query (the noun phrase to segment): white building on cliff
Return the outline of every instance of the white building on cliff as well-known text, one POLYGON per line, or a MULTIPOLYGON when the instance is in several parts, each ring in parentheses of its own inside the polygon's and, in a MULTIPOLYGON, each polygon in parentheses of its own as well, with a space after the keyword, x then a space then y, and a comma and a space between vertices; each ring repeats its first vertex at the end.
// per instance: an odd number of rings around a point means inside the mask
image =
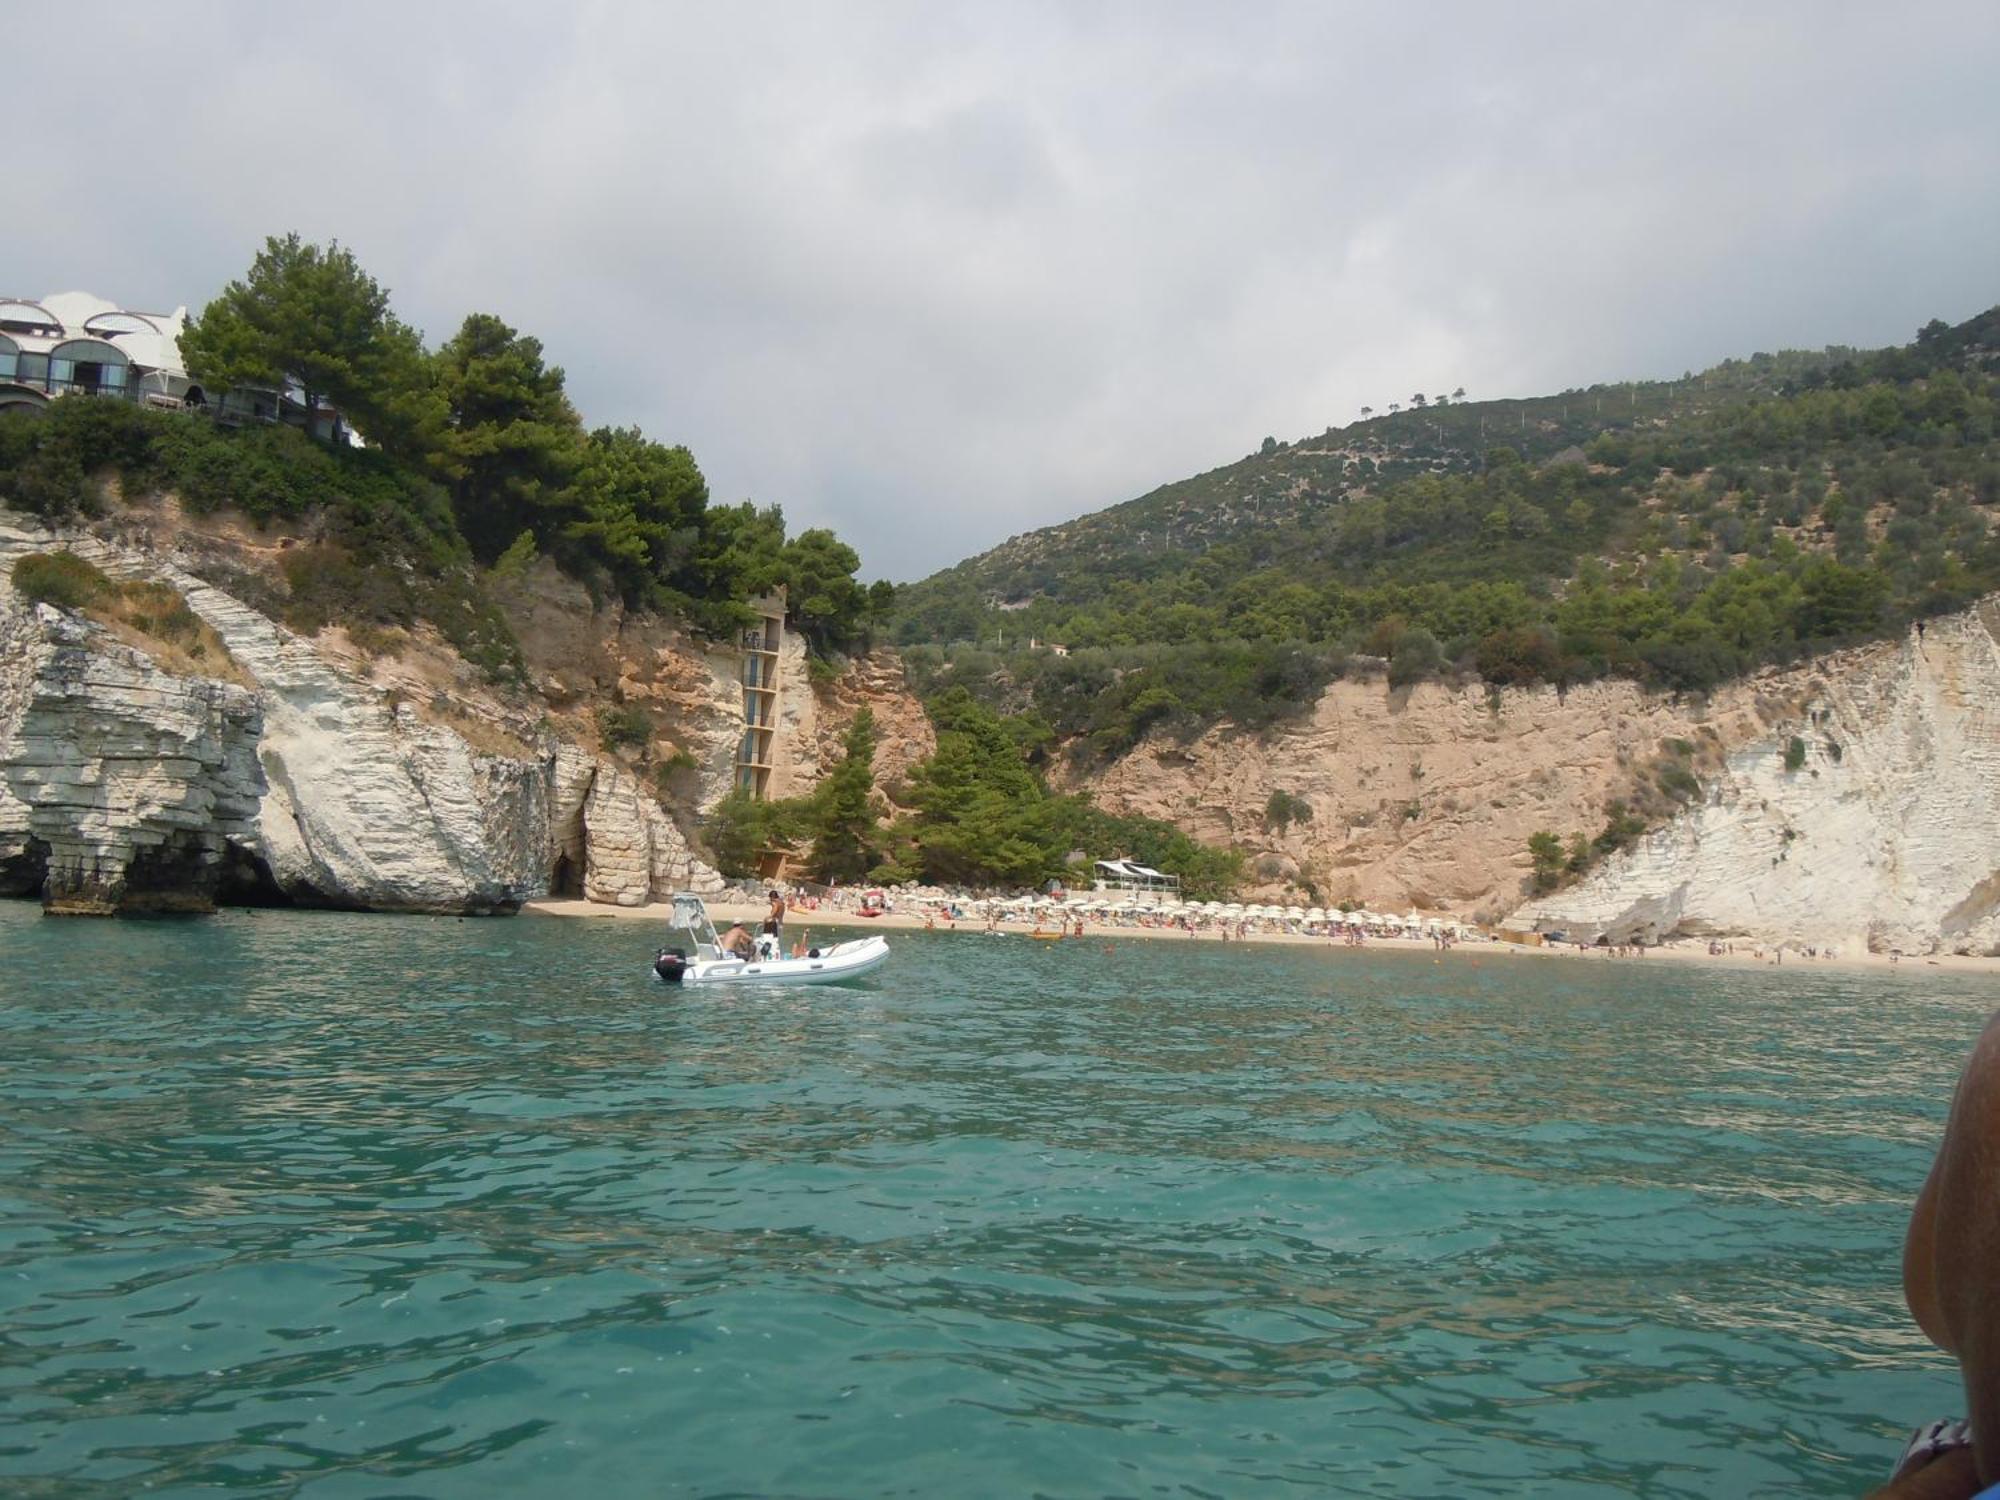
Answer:
POLYGON ((57 397, 75 394, 113 397, 177 407, 204 402, 204 394, 189 380, 178 345, 188 317, 185 306, 166 314, 132 311, 85 292, 62 292, 35 301, 0 298, 0 410, 41 407, 57 397))
MULTIPOLYGON (((307 427, 304 389, 289 381, 284 389, 240 387, 220 392, 207 391, 188 374, 179 345, 189 317, 185 306, 168 313, 131 311, 85 291, 55 293, 37 300, 0 298, 0 414, 45 409, 52 400, 67 396, 89 396, 127 400, 172 409, 202 410, 219 420, 280 422, 307 427)), ((320 400, 310 418, 314 435, 330 441, 359 442, 336 409, 320 400)))

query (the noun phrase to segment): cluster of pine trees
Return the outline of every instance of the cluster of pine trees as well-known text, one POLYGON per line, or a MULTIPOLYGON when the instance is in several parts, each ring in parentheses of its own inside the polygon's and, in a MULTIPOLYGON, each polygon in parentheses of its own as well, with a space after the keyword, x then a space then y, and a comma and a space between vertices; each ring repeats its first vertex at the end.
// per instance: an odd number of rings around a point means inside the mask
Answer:
POLYGON ((388 295, 343 246, 304 243, 296 234, 268 240, 244 278, 230 283, 189 326, 180 343, 190 375, 215 397, 242 388, 288 392, 320 428, 333 410, 366 440, 366 450, 314 442, 295 430, 250 423, 239 430, 198 417, 106 402, 58 401, 40 422, 0 431, 0 467, 12 503, 53 515, 93 504, 93 476, 111 468, 132 486, 171 488, 196 507, 227 504, 259 517, 317 515, 325 548, 309 580, 324 616, 387 624, 425 615, 451 631, 477 580, 444 585, 473 566, 515 568, 544 553, 605 597, 680 614, 717 633, 748 620, 742 601, 784 585, 794 622, 822 652, 846 649, 865 636, 893 602, 891 584, 861 585, 856 551, 823 528, 788 537, 778 506, 711 505, 705 479, 688 449, 651 440, 636 428, 586 427, 538 340, 488 313, 474 313, 436 350, 393 312, 388 295), (393 575, 414 571, 430 582, 411 590, 393 575))
POLYGON ((958 687, 926 704, 937 738, 936 753, 913 768, 894 794, 904 810, 888 820, 871 794, 875 734, 872 716, 863 708, 846 736, 842 762, 807 797, 771 803, 732 793, 710 821, 710 844, 725 875, 750 874, 762 849, 778 842, 803 851, 807 873, 822 881, 924 882, 957 887, 1034 887, 1072 874, 1077 863, 1127 855, 1179 877, 1190 899, 1226 896, 1240 875, 1240 855, 1197 844, 1171 825, 1150 819, 1109 815, 1083 797, 1050 792, 1040 767, 1055 738, 1050 725, 1032 715, 1003 717, 958 687))
POLYGON ((386 292, 337 244, 322 248, 291 236, 269 239, 245 278, 231 283, 188 329, 182 348, 191 374, 215 388, 297 381, 310 408, 324 397, 392 457, 443 485, 472 556, 486 566, 546 551, 574 573, 600 579, 630 604, 682 612, 716 625, 735 622, 730 604, 783 583, 792 594, 795 620, 819 645, 843 647, 887 609, 894 591, 885 583, 869 591, 855 580, 859 556, 827 530, 814 528, 788 540, 778 507, 711 507, 704 478, 688 449, 651 440, 636 428, 586 428, 565 390, 564 371, 546 362, 541 342, 488 313, 474 313, 434 352, 392 312, 386 292))

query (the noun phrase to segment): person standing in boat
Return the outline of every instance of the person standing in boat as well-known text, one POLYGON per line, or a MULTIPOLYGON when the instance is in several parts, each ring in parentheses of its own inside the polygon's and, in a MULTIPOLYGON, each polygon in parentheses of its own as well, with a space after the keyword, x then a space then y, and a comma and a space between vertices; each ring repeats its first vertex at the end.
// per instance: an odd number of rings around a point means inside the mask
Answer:
POLYGON ((787 909, 786 902, 778 889, 772 888, 767 893, 770 905, 761 931, 773 938, 774 949, 782 954, 781 939, 782 927, 787 909))

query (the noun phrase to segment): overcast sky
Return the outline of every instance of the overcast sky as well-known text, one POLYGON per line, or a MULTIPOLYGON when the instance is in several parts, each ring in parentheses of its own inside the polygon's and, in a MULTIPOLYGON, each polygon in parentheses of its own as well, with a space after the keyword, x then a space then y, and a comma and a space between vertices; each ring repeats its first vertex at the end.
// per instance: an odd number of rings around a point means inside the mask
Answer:
POLYGON ((2000 299, 2000 4, 1508 5, 542 4, 79 4, 14 13, 0 295, 87 289, 134 307, 202 306, 273 232, 344 241, 434 344, 482 310, 542 339, 589 424, 630 424, 694 450, 717 501, 779 502, 794 528, 828 524, 862 552, 864 577, 915 578, 1018 532, 1090 511, 1422 390, 1496 397, 1683 370, 1761 348, 1902 342, 1931 316, 1960 320, 2000 299))

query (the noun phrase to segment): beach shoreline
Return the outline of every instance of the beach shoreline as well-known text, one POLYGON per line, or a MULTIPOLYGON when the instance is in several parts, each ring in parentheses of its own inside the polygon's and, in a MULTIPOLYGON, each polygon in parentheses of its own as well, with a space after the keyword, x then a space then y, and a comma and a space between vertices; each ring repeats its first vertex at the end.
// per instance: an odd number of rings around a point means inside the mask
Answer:
MULTIPOLYGON (((1809 958, 1788 950, 1781 964, 1754 954, 1754 944, 1737 943, 1738 953, 1709 954, 1705 945, 1693 940, 1646 949, 1643 956, 1611 957, 1612 950, 1564 945, 1528 945, 1495 940, 1459 941, 1441 949, 1428 938, 1370 937, 1358 951, 1429 952, 1439 957, 1495 956, 1628 963, 1685 962, 1709 966, 1760 969, 1923 969, 2000 976, 2000 957, 1905 954, 1899 961, 1886 954, 1840 952, 1840 956, 1809 958)), ((920 912, 891 911, 866 919, 849 910, 792 911, 785 922, 788 942, 810 931, 927 931, 978 934, 989 930, 985 918, 969 917, 955 923, 920 912)), ((673 923, 670 901, 626 908, 578 899, 550 899, 524 902, 520 914, 571 919, 594 918, 655 923, 663 932, 673 923)), ((1224 942, 1218 931, 1132 926, 1086 921, 1084 941, 1113 942, 1124 940, 1213 944, 1224 942)), ((1358 950, 1337 938, 1292 933, 1252 932, 1242 939, 1229 938, 1231 944, 1318 948, 1338 953, 1358 950)), ((755 929, 767 909, 762 901, 710 901, 707 909, 719 927, 738 920, 755 929)), ((1001 935, 1032 938, 1037 929, 1032 921, 1004 918, 991 925, 1001 935)), ((1052 927, 1045 923, 1040 930, 1047 941, 1052 927)))

